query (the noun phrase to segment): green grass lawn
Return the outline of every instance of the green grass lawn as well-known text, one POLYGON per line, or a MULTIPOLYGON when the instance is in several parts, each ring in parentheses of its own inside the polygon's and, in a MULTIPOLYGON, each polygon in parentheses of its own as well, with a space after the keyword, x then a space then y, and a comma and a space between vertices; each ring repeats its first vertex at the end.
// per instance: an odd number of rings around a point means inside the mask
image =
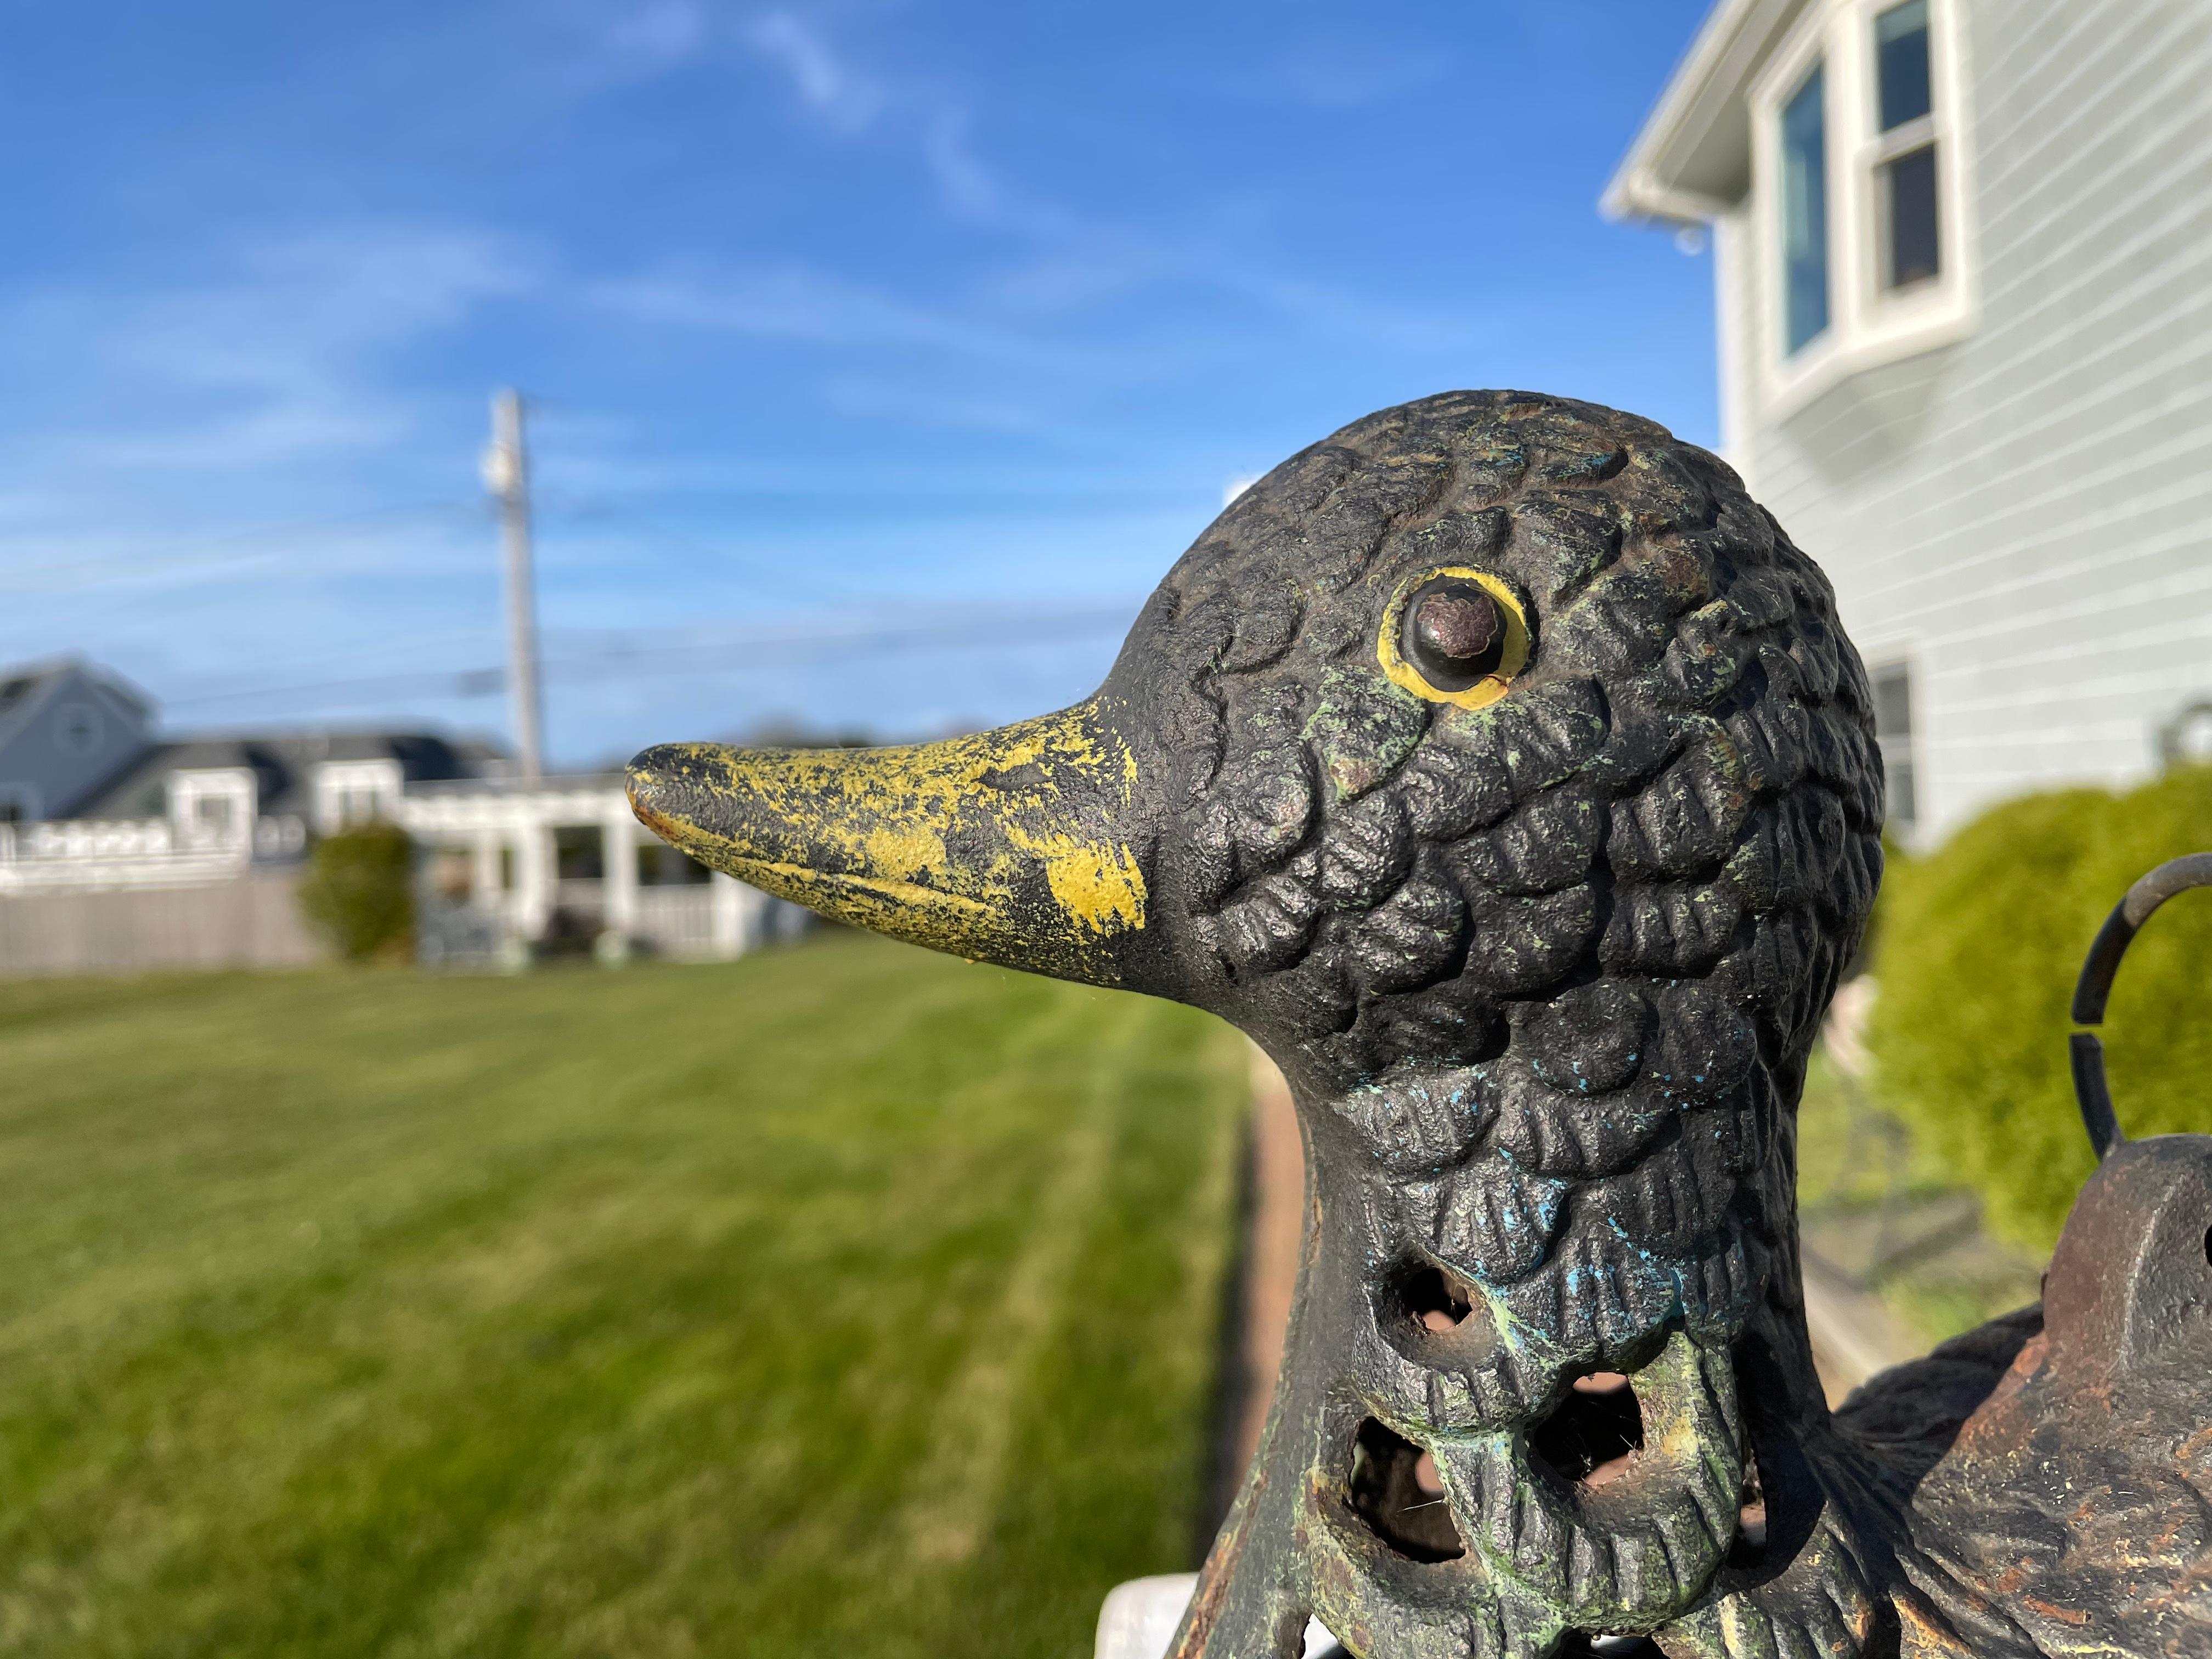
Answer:
POLYGON ((1188 1012, 837 936, 723 967, 561 970, 513 981, 334 972, 0 985, 0 1654, 90 1656, 443 1655, 1080 1656, 1113 1582, 1191 1565, 1231 1232, 1243 1057, 1227 1029, 1188 1012))

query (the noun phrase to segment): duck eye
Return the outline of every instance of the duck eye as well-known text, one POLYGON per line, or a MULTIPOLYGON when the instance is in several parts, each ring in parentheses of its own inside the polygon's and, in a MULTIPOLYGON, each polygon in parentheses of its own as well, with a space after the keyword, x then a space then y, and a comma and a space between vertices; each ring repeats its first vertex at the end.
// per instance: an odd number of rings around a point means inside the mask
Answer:
POLYGON ((1401 646, 1404 655, 1437 690, 1463 691, 1495 671, 1503 655, 1506 635, 1505 620, 1494 598, 1483 586, 1466 579, 1442 576, 1421 586, 1408 600, 1401 646))
POLYGON ((1382 666, 1393 682, 1427 700, 1479 708, 1503 696, 1528 656, 1529 634, 1524 613, 1509 587, 1497 578, 1473 569, 1450 568, 1429 572, 1401 584, 1386 617, 1377 653, 1382 666))

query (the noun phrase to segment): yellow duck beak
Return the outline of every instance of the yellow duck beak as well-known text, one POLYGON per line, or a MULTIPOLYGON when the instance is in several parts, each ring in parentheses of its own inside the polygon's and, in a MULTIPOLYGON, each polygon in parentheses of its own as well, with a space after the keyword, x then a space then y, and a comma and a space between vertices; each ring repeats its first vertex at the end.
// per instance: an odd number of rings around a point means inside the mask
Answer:
POLYGON ((939 743, 860 750, 741 749, 707 744, 663 744, 641 753, 628 768, 629 798, 641 823, 702 863, 840 921, 955 955, 1103 985, 1119 986, 1147 921, 1146 856, 1133 830, 1138 766, 1098 697, 1060 713, 939 743))

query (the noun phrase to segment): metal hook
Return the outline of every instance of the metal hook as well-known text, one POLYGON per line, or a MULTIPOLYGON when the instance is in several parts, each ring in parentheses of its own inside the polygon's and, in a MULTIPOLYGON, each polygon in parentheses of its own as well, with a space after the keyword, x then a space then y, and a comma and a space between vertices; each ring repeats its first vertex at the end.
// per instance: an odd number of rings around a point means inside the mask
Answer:
MULTIPOLYGON (((2182 891, 2212 885, 2212 853, 2200 853, 2166 862, 2137 880, 2102 925, 2085 959, 2072 1002, 2072 1018, 2076 1024, 2100 1026, 2121 960, 2141 927, 2164 902, 2182 891)), ((2087 1132, 2100 1163, 2124 1139, 2109 1091, 2101 1039, 2089 1031, 2075 1031, 2069 1038, 2071 1067, 2076 1096, 2087 1132)))

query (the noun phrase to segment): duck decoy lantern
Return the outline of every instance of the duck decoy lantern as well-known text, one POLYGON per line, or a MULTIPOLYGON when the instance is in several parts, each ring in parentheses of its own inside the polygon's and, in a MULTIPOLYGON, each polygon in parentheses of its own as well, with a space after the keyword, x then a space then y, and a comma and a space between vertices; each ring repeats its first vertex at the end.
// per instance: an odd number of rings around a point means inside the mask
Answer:
POLYGON ((1061 713, 938 744, 805 752, 672 744, 636 757, 629 792, 644 823, 705 863, 849 922, 975 959, 1194 1003, 1249 1032, 1291 1080, 1308 1149, 1308 1205, 1300 1282, 1270 1424, 1171 1650, 1181 1659, 1291 1659, 1311 1614, 1364 1659, 1570 1654, 1650 1640, 1674 1656, 2212 1651, 2166 1636, 2212 1631, 2212 1588, 2136 1646, 2067 1645, 2066 1614, 2022 1614, 2004 1574, 1923 1516, 1916 1490, 1996 1502, 2002 1469, 1944 1484, 1952 1439, 2036 1334, 2031 1316, 1984 1329, 1832 1417, 1814 1371, 1796 1256, 1794 1116, 1813 1040, 1880 882, 1882 788, 1867 682, 1823 578, 1721 461, 1637 416, 1527 392, 1450 392, 1372 415, 1291 458, 1238 497, 1167 574, 1095 696, 1061 713))

